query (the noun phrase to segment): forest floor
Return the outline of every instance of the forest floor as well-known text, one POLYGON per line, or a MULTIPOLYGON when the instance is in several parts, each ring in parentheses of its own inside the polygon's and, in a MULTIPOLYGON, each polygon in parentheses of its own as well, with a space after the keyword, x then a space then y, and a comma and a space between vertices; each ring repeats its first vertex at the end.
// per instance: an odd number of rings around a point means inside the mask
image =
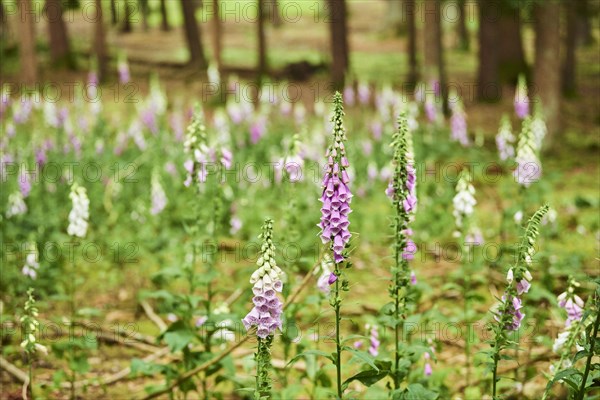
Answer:
MULTIPOLYGON (((550 168, 567 170, 568 190, 578 187, 592 196, 600 190, 600 182, 598 153, 600 148, 600 54, 594 48, 580 48, 578 52, 578 97, 563 100, 561 110, 562 129, 559 136, 549 139, 544 158, 550 168)), ((169 97, 191 99, 201 93, 204 78, 183 66, 187 55, 182 29, 174 28, 168 32, 161 32, 155 26, 145 33, 138 24, 132 33, 122 34, 111 28, 108 38, 112 54, 119 48, 130 57, 133 82, 139 82, 141 92, 145 92, 149 76, 157 71, 169 97)), ((382 28, 386 10, 385 1, 350 1, 350 40, 352 70, 357 78, 378 85, 390 83, 399 86, 407 72, 406 37, 395 37, 382 28)), ((329 45, 327 23, 313 20, 325 18, 322 11, 310 9, 316 2, 306 2, 301 6, 302 18, 296 22, 286 22, 279 28, 267 27, 269 59, 274 70, 292 62, 307 60, 316 63, 327 59, 329 45)), ((501 101, 493 104, 476 103, 469 89, 476 81, 476 52, 457 51, 455 38, 452 34, 444 36, 449 81, 461 87, 468 117, 469 132, 482 132, 490 144, 497 129, 499 115, 512 112, 513 88, 503 88, 505 95, 501 101)), ((106 327, 136 320, 139 333, 155 337, 160 331, 138 307, 134 292, 115 288, 111 291, 88 296, 88 307, 113 308, 113 312, 105 318, 106 327)), ((255 25, 248 21, 237 22, 232 18, 224 23, 223 57, 225 66, 253 68, 256 58, 255 25)), ((99 356, 90 360, 95 376, 105 376, 117 373, 128 366, 132 357, 143 357, 160 349, 150 344, 145 348, 117 345, 108 341, 100 346, 99 356)), ((150 381, 142 379, 123 379, 115 393, 112 386, 89 388, 85 398, 106 399, 122 398, 127 393, 139 393, 150 381)), ((87 53, 92 31, 92 25, 77 19, 67 25, 76 49, 82 54, 87 53)), ((61 82, 86 79, 87 71, 85 57, 79 56, 81 70, 68 72, 41 68, 44 81, 61 82)), ((423 268, 423 276, 434 288, 456 265, 441 263, 432 268, 423 268)), ((462 362, 463 350, 459 344, 450 341, 438 358, 448 365, 462 362)), ((19 399, 20 388, 13 384, 7 386, 10 378, 2 372, 3 399, 19 399)), ((371 304, 380 305, 371 286, 362 285, 352 289, 356 298, 374 298, 371 304)), ((17 61, 9 61, 0 79, 1 83, 17 81, 17 61)), ((56 366, 41 362, 35 373, 41 381, 51 381, 56 366)), ((532 58, 532 37, 530 26, 525 32, 525 47, 530 65, 532 58)), ((210 60, 211 39, 209 24, 202 24, 207 55, 210 60)), ((441 300, 434 296, 428 297, 424 309, 437 301, 454 302, 453 293, 446 293, 441 300)), ((375 312, 375 308, 365 310, 359 303, 351 304, 348 313, 375 312)), ((530 360, 545 362, 544 355, 532 346, 530 360)), ((373 247, 372 251, 384 256, 388 249, 373 247)), ((43 51, 39 60, 47 65, 47 51, 43 51)), ((546 383, 540 380, 531 390, 538 390, 546 383)), ((239 358, 248 354, 248 349, 239 349, 239 358)), ((379 267, 378 276, 385 276, 385 268, 379 267)), ((472 46, 476 46, 476 34, 472 31, 472 46)), ((387 283, 380 279, 383 291, 387 283)), ((359 259, 356 266, 360 271, 362 267, 359 259)), ((139 281, 139 277, 131 276, 133 281, 139 281)), ((316 80, 326 81, 320 75, 316 80)), ((562 195, 558 192, 553 195, 558 198, 562 195)))

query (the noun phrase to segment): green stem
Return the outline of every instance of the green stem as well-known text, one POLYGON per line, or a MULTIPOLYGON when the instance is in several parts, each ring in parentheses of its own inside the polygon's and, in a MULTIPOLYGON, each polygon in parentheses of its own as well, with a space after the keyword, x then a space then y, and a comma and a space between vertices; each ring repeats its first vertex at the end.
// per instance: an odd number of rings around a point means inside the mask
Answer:
POLYGON ((33 387, 33 360, 31 357, 29 360, 29 385, 31 400, 35 400, 34 392, 33 387))
POLYGON ((499 354, 497 351, 494 355, 493 359, 494 363, 493 370, 492 393, 492 399, 494 400, 496 399, 497 383, 498 378, 497 377, 497 370, 499 358, 499 354))
POLYGON ((591 361, 594 355, 594 350, 596 339, 598 336, 598 332, 600 324, 600 308, 596 313, 596 318, 594 326, 592 336, 588 337, 589 347, 587 359, 586 364, 580 388, 578 393, 577 400, 583 400, 584 398, 587 379, 590 371, 591 365, 591 361))
POLYGON ((340 331, 340 305, 341 301, 339 297, 339 278, 340 274, 338 264, 336 264, 335 269, 335 274, 338 278, 335 282, 334 299, 335 303, 334 304, 336 327, 336 376, 338 399, 342 399, 342 393, 341 370, 341 356, 342 348, 341 350, 340 331))
MULTIPOLYGON (((74 261, 70 264, 72 265, 71 272, 71 276, 69 292, 70 298, 70 335, 69 339, 71 342, 69 347, 70 349, 70 360, 73 364, 75 357, 75 347, 73 342, 74 338, 75 314, 75 265, 74 261)), ((75 391, 76 371, 71 367, 70 386, 70 398, 73 400, 75 399, 75 391)))

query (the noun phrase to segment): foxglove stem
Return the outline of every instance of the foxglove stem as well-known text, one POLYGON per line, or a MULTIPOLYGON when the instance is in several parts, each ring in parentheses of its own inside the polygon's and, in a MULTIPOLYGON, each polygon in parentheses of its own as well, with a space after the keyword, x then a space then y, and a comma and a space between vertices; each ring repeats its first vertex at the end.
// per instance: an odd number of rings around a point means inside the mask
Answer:
POLYGON ((509 269, 507 276, 507 286, 501 300, 500 307, 495 313, 494 319, 498 322, 491 328, 494 332, 494 340, 490 343, 493 349, 490 354, 492 361, 492 398, 496 400, 497 384, 498 379, 497 370, 501 352, 509 346, 508 335, 508 331, 515 331, 519 329, 524 316, 521 312, 522 304, 519 296, 527 292, 529 288, 532 277, 527 267, 531 262, 531 256, 535 253, 534 245, 539 232, 538 228, 542 219, 549 209, 548 205, 544 205, 531 217, 518 249, 517 259, 514 266, 509 269))
MULTIPOLYGON (((333 306, 335 314, 336 326, 336 356, 335 360, 336 366, 336 379, 337 387, 338 399, 342 399, 343 394, 342 390, 341 373, 341 358, 342 348, 340 336, 340 325, 341 317, 340 313, 341 303, 341 299, 339 295, 340 291, 340 280, 336 278, 335 282, 333 296, 333 306)), ((339 264, 335 264, 335 269, 334 273, 338 278, 340 274, 339 268, 339 264)))
POLYGON ((594 357, 595 351, 595 346, 598 336, 598 332, 600 325, 600 299, 596 298, 596 318, 593 329, 593 333, 588 338, 588 344, 589 348, 587 357, 586 366, 583 375, 580 388, 579 388, 577 400, 583 400, 585 396, 585 390, 588 377, 590 371, 592 358, 594 357))
POLYGON ((416 182, 416 173, 413 165, 411 143, 408 128, 407 115, 403 111, 398 120, 398 130, 393 136, 391 145, 394 149, 393 163, 394 167, 394 174, 385 192, 392 201, 395 213, 393 221, 394 235, 394 266, 392 270, 392 283, 389 292, 394 302, 394 320, 395 342, 393 378, 395 390, 400 388, 399 366, 400 362, 400 331, 406 310, 407 293, 410 286, 410 270, 408 264, 414 253, 414 244, 409 237, 412 232, 409 228, 409 223, 415 211, 417 202, 415 186, 416 182))
POLYGON ((258 347, 256 355, 255 353, 257 367, 256 384, 255 399, 258 400, 268 398, 270 398, 271 390, 271 383, 269 375, 271 368, 271 347, 273 339, 273 335, 269 335, 263 339, 259 337, 258 340, 258 347))

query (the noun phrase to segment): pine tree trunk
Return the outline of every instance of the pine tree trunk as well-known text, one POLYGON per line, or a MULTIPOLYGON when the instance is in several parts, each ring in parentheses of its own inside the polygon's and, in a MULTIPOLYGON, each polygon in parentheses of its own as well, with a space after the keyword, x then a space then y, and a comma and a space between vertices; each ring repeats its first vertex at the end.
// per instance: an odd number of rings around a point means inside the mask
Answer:
POLYGON ((581 45, 590 45, 594 43, 594 38, 592 32, 592 25, 590 21, 593 13, 591 11, 589 5, 589 0, 569 0, 577 4, 577 39, 577 43, 581 45))
POLYGON ((457 4, 459 9, 459 14, 457 24, 458 46, 460 50, 467 51, 470 49, 470 40, 468 31, 466 23, 466 17, 465 0, 458 0, 457 4))
POLYGON ((201 30, 199 29, 195 15, 196 6, 192 1, 186 0, 180 0, 184 19, 184 31, 190 55, 190 59, 189 61, 190 65, 203 69, 207 68, 207 63, 202 45, 201 30))
POLYGON ((168 15, 166 5, 166 0, 160 0, 160 4, 161 22, 161 30, 164 31, 168 31, 170 30, 170 26, 168 20, 168 15))
POLYGON ((111 23, 112 27, 113 26, 117 25, 118 22, 117 15, 116 0, 110 0, 111 21, 111 23))
POLYGON ((567 31, 565 37, 565 57, 562 72, 562 91, 564 96, 574 96, 576 93, 576 54, 575 54, 577 43, 577 4, 571 0, 570 2, 563 3, 566 9, 567 31))
POLYGON ((516 85, 519 75, 527 73, 527 65, 525 59, 522 41, 521 28, 520 4, 514 7, 509 3, 504 1, 499 3, 495 3, 497 11, 499 8, 498 30, 496 34, 496 42, 494 45, 498 47, 498 67, 499 77, 501 81, 516 85))
POLYGON ((419 78, 418 72, 417 51, 417 33, 415 9, 415 0, 405 0, 407 24, 408 42, 409 71, 408 76, 407 83, 411 89, 415 86, 419 78))
POLYGON ((274 27, 278 27, 282 25, 282 21, 279 9, 279 5, 278 0, 265 0, 265 6, 266 18, 272 23, 274 27))
POLYGON ((222 25, 220 15, 219 0, 212 0, 213 10, 212 28, 213 30, 213 56, 219 72, 222 68, 222 25))
POLYGON ((124 0, 125 7, 124 16, 124 20, 121 32, 125 33, 129 33, 132 32, 131 16, 134 10, 130 3, 131 0, 124 0))
MULTIPOLYGON (((5 43, 4 42, 8 40, 9 36, 10 28, 8 24, 8 18, 2 0, 0 0, 0 42, 1 40, 3 45, 5 43)), ((3 49, 0 49, 1 50, 3 51, 3 49)))
POLYGON ((101 81, 105 81, 107 74, 107 64, 108 62, 107 55, 106 34, 104 24, 102 6, 102 0, 95 0, 96 12, 94 35, 94 53, 95 53, 98 65, 98 79, 101 81))
POLYGON ((349 53, 347 31, 347 12, 345 0, 328 0, 330 15, 329 21, 331 50, 332 54, 332 62, 331 73, 332 83, 334 88, 340 90, 344 87, 345 75, 349 67, 349 53))
POLYGON ((148 0, 139 0, 140 11, 142 18, 142 26, 144 31, 148 31, 149 27, 148 21, 149 7, 148 0))
POLYGON ((33 8, 31 0, 18 0, 19 12, 20 12, 18 20, 19 22, 20 46, 19 50, 20 56, 20 66, 22 73, 23 82, 29 85, 32 85, 36 83, 38 79, 38 74, 37 59, 35 47, 35 32, 33 8))
POLYGON ((267 63, 266 46, 265 23, 265 17, 266 13, 265 6, 265 0, 258 0, 258 22, 257 26, 258 30, 257 32, 258 36, 258 75, 259 83, 267 72, 267 63))
POLYGON ((479 101, 484 101, 491 102, 500 100, 500 94, 498 70, 498 64, 497 37, 498 33, 497 28, 497 17, 493 5, 486 0, 478 0, 479 20, 478 43, 479 47, 478 60, 477 97, 479 101))
POLYGON ((560 36, 559 32, 560 12, 560 3, 557 1, 549 1, 542 4, 536 4, 534 8, 535 28, 535 66, 534 75, 535 93, 539 96, 546 121, 549 135, 556 133, 559 128, 560 98, 560 36))
POLYGON ((446 86, 445 65, 443 57, 441 22, 441 16, 440 12, 441 0, 425 0, 423 4, 424 10, 424 77, 427 84, 435 83, 439 84, 444 112, 448 112, 446 97, 446 86))
POLYGON ((63 17, 63 8, 60 0, 46 0, 45 7, 45 13, 48 24, 50 47, 50 53, 52 62, 55 66, 66 65, 72 66, 72 61, 70 58, 70 48, 67 30, 63 17))

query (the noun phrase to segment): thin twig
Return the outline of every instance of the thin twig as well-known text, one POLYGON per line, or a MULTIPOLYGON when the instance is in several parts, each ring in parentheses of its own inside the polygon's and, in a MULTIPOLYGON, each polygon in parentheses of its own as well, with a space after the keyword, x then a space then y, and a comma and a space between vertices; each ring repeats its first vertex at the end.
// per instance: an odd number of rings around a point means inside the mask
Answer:
POLYGON ((144 300, 141 300, 140 303, 144 311, 150 320, 158 327, 161 332, 166 331, 167 327, 166 323, 156 314, 152 308, 149 303, 144 300))

